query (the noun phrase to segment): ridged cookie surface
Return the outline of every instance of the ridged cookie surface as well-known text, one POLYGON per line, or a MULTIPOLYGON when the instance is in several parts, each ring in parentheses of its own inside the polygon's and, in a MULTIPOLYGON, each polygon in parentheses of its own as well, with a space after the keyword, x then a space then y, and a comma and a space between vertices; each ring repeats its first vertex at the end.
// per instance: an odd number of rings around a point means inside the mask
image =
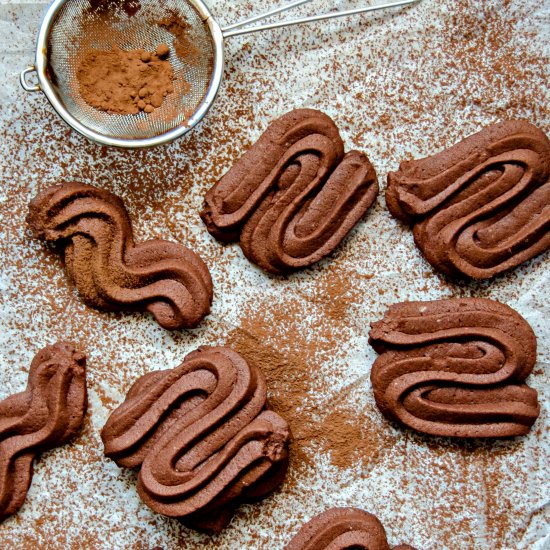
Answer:
POLYGON ((139 310, 151 312, 160 326, 171 330, 196 327, 209 312, 213 296, 212 280, 208 269, 200 257, 183 245, 163 240, 152 240, 137 244, 134 241, 131 222, 123 202, 109 191, 82 184, 67 183, 44 190, 31 203, 27 220, 35 237, 56 245, 63 251, 67 271, 86 305, 105 310, 139 310))
POLYGON ((384 415, 417 431, 432 435, 464 437, 503 437, 524 435, 529 431, 540 412, 536 391, 523 383, 534 367, 536 359, 536 338, 529 324, 516 312, 506 305, 491 300, 475 298, 419 302, 409 302, 391 306, 382 320, 373 324, 369 336, 369 342, 380 355, 372 367, 371 377, 376 403, 384 415))
POLYGON ((143 501, 155 512, 180 519, 185 525, 200 530, 219 532, 230 522, 235 506, 244 501, 254 501, 273 491, 283 481, 288 462, 289 428, 287 422, 274 412, 266 409, 266 383, 261 371, 229 348, 213 347, 200 349, 190 354, 178 368, 150 373, 140 378, 131 388, 124 403, 113 412, 102 431, 105 453, 120 466, 139 468, 138 492, 143 501))
POLYGON ((378 185, 375 170, 366 156, 358 151, 344 152, 344 146, 338 130, 331 118, 319 111, 311 109, 299 109, 290 112, 273 122, 255 144, 250 148, 206 195, 201 216, 211 234, 223 242, 238 240, 245 255, 250 261, 275 274, 288 272, 309 266, 331 253, 367 212, 377 197, 378 185))
MULTIPOLYGON (((333 508, 315 517, 304 525, 285 550, 390 550, 384 527, 378 519, 373 515, 357 508, 333 508)), ((415 550, 409 545, 399 545, 392 550, 415 550)))
POLYGON ((445 274, 475 279, 487 279, 513 268, 550 248, 550 142, 543 132, 526 121, 509 121, 490 126, 445 151, 428 158, 402 163, 399 170, 389 175, 386 202, 391 213, 397 218, 414 227, 415 242, 426 258, 436 269, 445 274))
POLYGON ((87 400, 85 364, 85 356, 69 344, 61 342, 43 349, 36 355, 31 364, 26 391, 11 396, 0 402, 0 521, 17 512, 24 502, 33 477, 33 461, 39 453, 65 444, 80 430, 87 408, 87 400))

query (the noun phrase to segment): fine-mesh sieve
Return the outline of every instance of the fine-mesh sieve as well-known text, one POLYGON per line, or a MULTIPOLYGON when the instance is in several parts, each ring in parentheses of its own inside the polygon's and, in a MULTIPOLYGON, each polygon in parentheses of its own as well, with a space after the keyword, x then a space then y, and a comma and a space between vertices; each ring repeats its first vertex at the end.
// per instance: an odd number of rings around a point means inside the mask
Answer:
POLYGON ((100 144, 125 148, 146 148, 168 143, 188 132, 203 119, 215 99, 222 80, 224 58, 223 43, 225 38, 258 31, 412 4, 420 0, 403 0, 252 27, 245 26, 312 1, 299 0, 221 29, 202 0, 55 0, 48 9, 39 31, 35 64, 21 73, 21 84, 28 93, 42 91, 63 120, 86 137, 100 144), (85 48, 109 50, 114 46, 124 50, 142 49, 153 51, 163 42, 171 45, 170 61, 175 74, 174 93, 167 96, 162 106, 150 114, 122 115, 104 112, 88 105, 81 96, 76 76, 80 52, 85 48), (192 54, 189 58, 178 55, 174 30, 170 23, 184 22, 186 45, 192 54), (30 73, 37 73, 38 84, 32 85, 28 79, 30 73))

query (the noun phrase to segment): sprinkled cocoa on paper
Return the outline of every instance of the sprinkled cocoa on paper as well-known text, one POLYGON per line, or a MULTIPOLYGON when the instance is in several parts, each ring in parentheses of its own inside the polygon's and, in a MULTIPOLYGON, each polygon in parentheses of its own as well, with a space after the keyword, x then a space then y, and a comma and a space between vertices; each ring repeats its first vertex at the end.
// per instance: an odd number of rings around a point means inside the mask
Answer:
MULTIPOLYGON (((12 72, 28 63, 44 7, 27 3, 0 7, 7 29, 28 51, 6 50, 0 69, 5 83, 0 133, 0 167, 5 185, 0 189, 1 245, 0 339, 5 367, 0 374, 1 398, 24 390, 32 349, 46 338, 78 341, 89 354, 90 411, 77 444, 55 450, 55 459, 38 462, 33 482, 34 494, 50 498, 28 499, 24 507, 0 527, 0 546, 72 548, 196 549, 284 548, 310 518, 333 506, 364 506, 384 524, 390 542, 406 541, 416 548, 485 550, 534 547, 547 524, 540 504, 549 490, 544 468, 548 446, 548 373, 550 333, 545 295, 550 268, 548 252, 489 283, 456 284, 437 274, 415 248, 411 232, 390 216, 380 195, 367 219, 353 230, 330 259, 295 275, 271 277, 248 263, 237 245, 222 246, 207 233, 198 215, 205 192, 253 145, 272 120, 297 107, 321 109, 334 119, 347 146, 367 152, 384 188, 385 176, 404 159, 421 158, 441 150, 495 122, 512 118, 525 118, 548 134, 550 123, 547 109, 548 47, 542 35, 549 0, 443 0, 423 2, 405 11, 282 30, 227 40, 224 83, 210 113, 192 133, 172 145, 148 151, 118 151, 92 145, 65 126, 41 96, 23 97, 12 72), (241 506, 226 532, 214 537, 200 535, 148 510, 135 492, 135 475, 104 458, 99 432, 139 376, 180 364, 185 355, 202 345, 228 345, 260 366, 266 375, 269 401, 274 411, 288 419, 294 437, 287 483, 259 506, 241 506), (531 324, 539 342, 538 359, 528 383, 540 394, 541 418, 526 437, 496 442, 459 442, 427 437, 394 427, 377 411, 370 383, 370 366, 378 356, 367 344, 369 327, 395 302, 476 296, 499 300, 518 311, 531 324), (24 223, 30 198, 59 181, 77 180, 119 194, 130 212, 138 242, 159 238, 183 243, 199 253, 212 272, 216 293, 212 314, 199 329, 167 333, 145 314, 108 314, 85 307, 68 284, 58 257, 29 236, 24 223)), ((250 0, 209 0, 209 8, 224 26, 251 16, 250 0)), ((327 12, 334 2, 316 0, 315 7, 327 12)), ((282 5, 280 0, 266 0, 261 9, 282 5)))

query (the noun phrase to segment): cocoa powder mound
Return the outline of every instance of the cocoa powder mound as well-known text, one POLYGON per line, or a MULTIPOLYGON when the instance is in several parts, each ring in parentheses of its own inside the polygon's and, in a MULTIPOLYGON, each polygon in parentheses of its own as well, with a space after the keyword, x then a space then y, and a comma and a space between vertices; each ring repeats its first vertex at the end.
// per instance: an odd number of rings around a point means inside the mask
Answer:
POLYGON ((135 115, 141 111, 151 113, 162 105, 166 96, 174 92, 174 72, 170 63, 166 58, 170 52, 167 44, 161 44, 154 54, 141 49, 127 51, 116 47, 106 51, 94 49, 84 50, 77 72, 77 78, 83 99, 94 108, 114 114, 135 115))

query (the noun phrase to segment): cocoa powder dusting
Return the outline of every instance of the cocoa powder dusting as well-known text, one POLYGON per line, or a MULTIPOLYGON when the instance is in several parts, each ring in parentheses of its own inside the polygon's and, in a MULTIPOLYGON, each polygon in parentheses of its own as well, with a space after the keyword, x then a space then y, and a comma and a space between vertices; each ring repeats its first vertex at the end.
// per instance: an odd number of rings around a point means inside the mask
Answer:
MULTIPOLYGON (((527 437, 510 441, 465 443, 418 436, 384 421, 374 404, 368 375, 376 355, 366 343, 370 323, 380 319, 389 305, 398 301, 474 295, 501 300, 529 318, 539 340, 539 366, 530 377, 541 393, 548 387, 549 337, 546 291, 548 254, 490 283, 457 284, 437 275, 416 251, 411 234, 388 215, 382 195, 374 209, 328 261, 302 273, 280 278, 263 275, 246 261, 236 245, 223 247, 209 237, 198 215, 204 194, 262 133, 270 121, 295 107, 311 106, 329 113, 341 130, 347 147, 367 152, 377 170, 382 185, 401 160, 429 155, 498 120, 523 117, 550 133, 547 50, 538 38, 550 0, 444 0, 418 3, 413 8, 373 18, 356 18, 309 28, 285 29, 229 41, 224 84, 207 119, 183 140, 155 150, 121 151, 93 145, 64 125, 41 96, 24 102, 12 76, 13 66, 25 66, 29 51, 8 49, 0 66, 5 76, 0 144, 0 170, 6 183, 0 191, 0 257, 4 263, 0 283, 1 398, 25 388, 26 366, 39 346, 60 338, 75 342, 89 354, 90 411, 81 437, 37 464, 30 496, 18 515, 0 525, 0 548, 180 548, 184 549, 283 548, 306 520, 331 506, 363 506, 383 520, 390 540, 406 540, 417 548, 500 550, 535 547, 545 530, 548 447, 547 412, 527 437), (136 475, 111 466, 104 457, 99 433, 110 413, 122 402, 131 384, 146 372, 174 367, 198 345, 230 344, 265 371, 271 406, 290 421, 294 434, 289 482, 262 504, 242 507, 226 532, 216 538, 199 535, 147 509, 135 492, 136 475), (167 334, 148 316, 98 313, 82 304, 65 276, 61 259, 31 239, 24 223, 29 201, 40 190, 62 181, 79 181, 106 188, 122 197, 130 212, 138 240, 163 238, 184 243, 204 257, 213 273, 215 292, 213 313, 199 329, 167 334)), ((33 43, 43 10, 17 4, 4 9, 3 22, 26 44, 33 43)), ((250 2, 216 0, 211 6, 225 24, 250 16, 250 2)), ((265 10, 280 3, 268 0, 265 10)))
POLYGON ((301 475, 296 473, 314 467, 317 453, 327 453, 332 464, 340 468, 359 467, 363 470, 373 467, 383 452, 389 452, 395 439, 386 433, 380 426, 368 421, 369 417, 377 414, 372 403, 360 406, 351 407, 348 397, 354 388, 347 386, 334 394, 329 381, 314 367, 329 352, 338 358, 339 336, 332 328, 333 322, 342 323, 351 318, 352 306, 358 299, 358 294, 352 291, 339 272, 329 266, 324 266, 325 272, 316 285, 316 301, 323 312, 322 317, 326 322, 319 322, 315 328, 317 342, 300 328, 300 308, 294 300, 283 299, 281 304, 265 308, 270 313, 264 315, 262 310, 251 309, 241 320, 241 326, 229 334, 227 344, 260 367, 267 377, 270 407, 290 421, 293 437, 291 462, 295 472, 289 471, 291 478, 301 475), (283 353, 271 343, 274 337, 278 339, 281 347, 289 349, 287 353, 283 353), (317 398, 319 394, 331 397, 321 400, 317 398))
POLYGON ((159 22, 159 26, 165 29, 174 36, 173 44, 176 54, 181 60, 193 64, 198 64, 201 54, 200 50, 194 45, 192 40, 189 35, 191 27, 189 24, 176 10, 171 9, 167 11, 168 16, 159 22))
POLYGON ((77 70, 77 78, 83 99, 94 108, 114 114, 131 115, 137 114, 141 111, 151 113, 157 108, 161 107, 166 96, 174 92, 174 72, 168 59, 169 49, 166 44, 161 44, 153 54, 142 49, 126 51, 114 46, 108 51, 92 49, 84 51, 77 70))
POLYGON ((141 4, 140 0, 89 0, 89 12, 95 14, 99 14, 112 13, 118 10, 122 10, 128 17, 132 17, 138 13, 141 9, 141 4))

